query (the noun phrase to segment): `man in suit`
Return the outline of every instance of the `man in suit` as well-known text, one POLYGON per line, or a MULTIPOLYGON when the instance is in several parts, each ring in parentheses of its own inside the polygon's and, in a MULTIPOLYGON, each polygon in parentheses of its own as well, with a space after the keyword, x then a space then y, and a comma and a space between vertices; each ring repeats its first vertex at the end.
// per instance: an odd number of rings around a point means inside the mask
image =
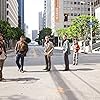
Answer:
POLYGON ((49 40, 49 36, 46 36, 45 39, 44 48, 44 52, 46 64, 46 68, 44 70, 50 71, 51 67, 51 56, 53 55, 53 51, 54 47, 52 42, 49 40))
POLYGON ((65 71, 68 71, 69 69, 69 60, 68 55, 70 54, 70 50, 69 41, 68 42, 67 37, 68 36, 64 35, 63 46, 64 59, 65 63, 65 71))

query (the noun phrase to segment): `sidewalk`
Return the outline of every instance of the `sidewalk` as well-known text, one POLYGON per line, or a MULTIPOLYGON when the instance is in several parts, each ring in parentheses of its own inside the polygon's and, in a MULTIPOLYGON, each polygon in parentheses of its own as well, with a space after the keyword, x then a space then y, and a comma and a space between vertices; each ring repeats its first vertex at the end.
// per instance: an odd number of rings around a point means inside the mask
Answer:
POLYGON ((0 100, 100 100, 100 64, 80 64, 77 66, 70 65, 70 71, 61 71, 65 68, 64 67, 63 65, 54 65, 51 70, 50 72, 46 72, 43 70, 42 70, 45 66, 46 65, 36 66, 26 66, 24 67, 25 71, 24 73, 21 73, 17 71, 17 67, 16 66, 12 66, 4 67, 3 76, 6 79, 2 82, 0 82, 0 100))

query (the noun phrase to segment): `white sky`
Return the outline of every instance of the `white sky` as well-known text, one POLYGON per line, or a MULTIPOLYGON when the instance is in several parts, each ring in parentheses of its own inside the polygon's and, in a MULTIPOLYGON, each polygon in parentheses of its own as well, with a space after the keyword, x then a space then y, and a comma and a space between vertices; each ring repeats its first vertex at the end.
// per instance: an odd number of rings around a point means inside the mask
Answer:
POLYGON ((45 0, 24 0, 25 4, 25 9, 24 7, 25 13, 24 11, 25 15, 25 22, 28 26, 29 28, 29 32, 31 32, 31 30, 38 30, 38 12, 43 11, 43 1, 45 0))

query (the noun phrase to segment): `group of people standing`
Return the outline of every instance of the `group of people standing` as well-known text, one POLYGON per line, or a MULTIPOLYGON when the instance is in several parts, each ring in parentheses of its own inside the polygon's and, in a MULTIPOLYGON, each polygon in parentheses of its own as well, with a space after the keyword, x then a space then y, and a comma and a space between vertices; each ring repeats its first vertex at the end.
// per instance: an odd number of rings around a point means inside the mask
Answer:
MULTIPOLYGON (((18 70, 23 73, 24 71, 23 72, 24 60, 24 56, 25 58, 27 51, 28 53, 28 45, 26 41, 24 40, 26 40, 25 36, 21 36, 19 41, 17 42, 15 47, 16 59, 16 65, 18 66, 18 70)), ((51 69, 51 57, 53 54, 54 47, 53 43, 49 40, 50 38, 49 36, 45 36, 44 50, 44 54, 45 58, 46 66, 43 70, 50 71, 51 69)), ((2 76, 3 65, 6 58, 6 51, 5 45, 2 34, 0 32, 0 81, 3 79, 2 76), (5 57, 1 57, 4 56, 5 56, 5 57)), ((64 57, 65 67, 64 71, 68 71, 69 69, 69 60, 68 55, 71 54, 70 51, 70 45, 66 35, 64 35, 63 46, 63 51, 64 57)), ((78 52, 80 48, 78 44, 78 43, 77 39, 74 39, 73 46, 73 65, 77 65, 78 63, 78 52)))
MULTIPOLYGON (((49 36, 46 36, 45 38, 44 49, 45 47, 44 52, 46 64, 46 68, 43 69, 49 71, 50 71, 51 67, 51 56, 53 55, 53 51, 54 47, 52 42, 49 40, 49 36)), ((65 67, 64 71, 68 71, 69 69, 69 61, 68 54, 69 56, 71 54, 70 50, 70 46, 69 42, 67 38, 67 35, 64 35, 63 40, 63 51, 64 57, 65 67)), ((73 42, 73 47, 72 45, 73 49, 73 65, 77 65, 78 63, 78 55, 79 53, 78 52, 80 48, 79 43, 78 45, 78 40, 75 38, 73 42)))

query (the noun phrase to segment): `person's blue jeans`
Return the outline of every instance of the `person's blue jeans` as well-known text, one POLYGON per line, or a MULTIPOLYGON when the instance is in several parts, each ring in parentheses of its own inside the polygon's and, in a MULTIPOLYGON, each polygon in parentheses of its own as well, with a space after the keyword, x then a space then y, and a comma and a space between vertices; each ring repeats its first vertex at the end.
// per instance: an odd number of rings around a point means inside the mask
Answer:
POLYGON ((24 55, 20 53, 19 52, 16 56, 16 63, 18 67, 21 71, 23 71, 24 59, 24 55), (21 63, 20 61, 21 59, 21 63))

